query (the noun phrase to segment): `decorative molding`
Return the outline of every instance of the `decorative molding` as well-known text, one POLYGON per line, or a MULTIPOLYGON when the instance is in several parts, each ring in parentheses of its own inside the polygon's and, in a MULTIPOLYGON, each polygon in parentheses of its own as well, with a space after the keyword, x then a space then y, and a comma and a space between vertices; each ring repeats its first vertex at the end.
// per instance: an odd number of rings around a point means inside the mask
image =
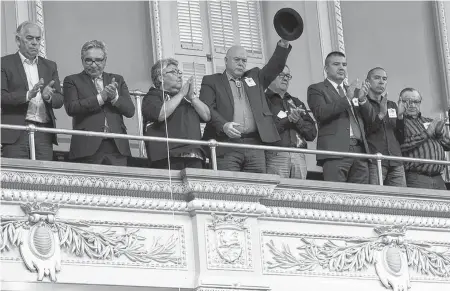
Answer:
POLYGON ((378 214, 367 212, 349 212, 300 208, 278 207, 267 207, 264 217, 268 218, 297 220, 304 220, 321 221, 333 223, 347 223, 370 224, 374 225, 379 224, 403 224, 408 226, 443 229, 448 229, 450 226, 450 219, 446 218, 426 217, 417 216, 395 215, 378 214))
POLYGON ((41 0, 34 0, 35 6, 35 21, 37 25, 39 25, 42 31, 42 36, 40 46, 39 55, 44 58, 46 58, 47 57, 46 52, 46 40, 45 33, 44 16, 44 12, 43 1, 41 0))
POLYGON ((405 239, 406 227, 401 225, 375 227, 375 231, 378 236, 369 238, 292 233, 273 231, 262 231, 261 235, 263 274, 292 275, 311 275, 357 277, 374 277, 373 265, 379 278, 386 287, 396 290, 409 286, 410 269, 417 274, 428 277, 438 277, 450 282, 450 242, 418 242, 405 239))
POLYGON ((253 268, 252 245, 250 229, 245 224, 246 217, 238 218, 228 214, 224 216, 218 216, 214 213, 212 213, 212 222, 206 225, 205 234, 206 232, 207 260, 208 269, 229 270, 250 270, 253 268))
POLYGON ((161 39, 161 27, 159 11, 159 0, 152 0, 154 1, 149 1, 150 9, 150 19, 152 19, 151 28, 152 26, 152 38, 153 48, 154 62, 155 62, 163 58, 163 55, 161 39))
MULTIPOLYGON (((4 253, 16 247, 20 248, 20 254, 27 268, 38 273, 38 281, 43 280, 44 276, 49 276, 51 281, 56 281, 56 273, 61 270, 61 249, 65 249, 68 257, 72 255, 81 259, 74 259, 64 260, 68 263, 88 264, 94 261, 102 264, 122 257, 136 265, 161 269, 183 269, 187 268, 184 230, 181 226, 171 225, 153 225, 122 223, 113 223, 115 228, 121 227, 116 230, 111 228, 103 229, 94 228, 96 222, 101 225, 105 222, 63 220, 56 217, 59 206, 55 204, 34 202, 20 205, 27 216, 20 217, 2 216, 1 221, 0 244, 0 252, 4 253), (168 237, 154 236, 151 244, 147 244, 147 237, 137 234, 144 231, 144 227, 175 232, 168 237)), ((121 258, 119 265, 127 265, 126 261, 121 258)))
POLYGON ((440 200, 428 200, 421 198, 399 197, 393 196, 366 194, 329 192, 294 189, 289 189, 278 187, 266 199, 261 200, 262 204, 269 206, 282 207, 298 207, 298 205, 311 205, 333 205, 354 207, 380 209, 387 209, 409 210, 414 212, 423 211, 421 212, 441 213, 450 218, 450 201, 440 200))
POLYGON ((446 12, 450 12, 450 5, 447 9, 445 1, 434 1, 432 5, 435 7, 434 12, 436 21, 437 37, 437 44, 438 50, 440 54, 441 63, 441 67, 443 75, 444 88, 447 98, 447 105, 450 106, 450 59, 449 36, 449 32, 448 25, 446 19, 446 12))
POLYGON ((345 54, 344 33, 342 18, 340 5, 340 1, 339 0, 335 0, 331 2, 330 1, 329 4, 334 6, 330 12, 334 14, 335 26, 336 33, 335 35, 336 39, 336 43, 333 45, 338 48, 337 49, 345 54))

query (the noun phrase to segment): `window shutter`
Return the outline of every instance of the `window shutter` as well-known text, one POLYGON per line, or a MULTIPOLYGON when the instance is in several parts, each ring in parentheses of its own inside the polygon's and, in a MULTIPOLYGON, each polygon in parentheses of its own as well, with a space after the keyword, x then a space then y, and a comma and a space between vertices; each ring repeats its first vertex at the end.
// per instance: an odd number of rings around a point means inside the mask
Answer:
POLYGON ((209 11, 210 27, 212 34, 212 39, 215 52, 220 53, 226 53, 228 48, 234 45, 235 41, 233 27, 233 22, 231 5, 230 1, 208 1, 209 5, 209 11))
POLYGON ((240 45, 244 47, 247 51, 251 57, 262 58, 262 38, 260 18, 260 9, 257 1, 244 1, 240 0, 242 1, 237 1, 237 9, 238 21, 240 40, 240 45))
POLYGON ((195 92, 199 93, 200 91, 201 84, 203 77, 206 73, 206 65, 193 62, 184 62, 182 63, 183 71, 183 84, 192 76, 194 76, 195 90, 195 92))
POLYGON ((178 20, 179 36, 180 43, 182 49, 199 50, 203 50, 203 45, 202 20, 200 8, 200 1, 198 0, 195 1, 192 0, 188 1, 177 1, 178 20))

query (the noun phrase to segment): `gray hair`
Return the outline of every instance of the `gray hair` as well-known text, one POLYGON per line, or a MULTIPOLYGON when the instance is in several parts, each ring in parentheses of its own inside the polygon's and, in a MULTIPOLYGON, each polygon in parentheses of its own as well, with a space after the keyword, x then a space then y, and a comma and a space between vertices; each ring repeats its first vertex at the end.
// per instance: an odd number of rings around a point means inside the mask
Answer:
POLYGON ((102 41, 96 40, 92 40, 87 42, 82 46, 81 53, 81 58, 82 60, 84 56, 87 51, 93 48, 98 48, 102 50, 106 59, 107 55, 107 51, 106 44, 102 41))
POLYGON ((172 58, 168 58, 159 60, 152 66, 151 71, 151 77, 154 87, 160 89, 162 84, 162 82, 158 78, 162 75, 162 71, 170 65, 174 65, 178 67, 179 62, 176 60, 172 58))
POLYGON ((38 27, 41 33, 41 37, 43 32, 41 27, 35 23, 30 21, 24 21, 17 27, 16 32, 16 36, 18 37, 22 37, 25 29, 30 26, 34 26, 38 27))

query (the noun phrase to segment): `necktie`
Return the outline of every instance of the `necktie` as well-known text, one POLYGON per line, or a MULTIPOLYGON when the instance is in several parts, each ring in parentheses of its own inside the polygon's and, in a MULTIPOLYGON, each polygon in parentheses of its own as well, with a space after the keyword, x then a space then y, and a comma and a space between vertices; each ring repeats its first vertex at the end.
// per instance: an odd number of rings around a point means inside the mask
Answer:
MULTIPOLYGON (((352 131, 353 137, 357 139, 361 140, 361 133, 358 122, 357 122, 353 109, 352 105, 350 103, 351 107, 351 110, 352 114, 349 114, 350 120, 350 124, 352 131)), ((339 85, 338 88, 339 95, 343 98, 346 98, 347 100, 347 97, 342 87, 342 85, 339 85)))
POLYGON ((230 79, 234 81, 237 88, 237 89, 239 96, 237 97, 241 98, 242 96, 241 90, 242 88, 242 82, 238 79, 236 79, 232 78, 234 79, 230 79))

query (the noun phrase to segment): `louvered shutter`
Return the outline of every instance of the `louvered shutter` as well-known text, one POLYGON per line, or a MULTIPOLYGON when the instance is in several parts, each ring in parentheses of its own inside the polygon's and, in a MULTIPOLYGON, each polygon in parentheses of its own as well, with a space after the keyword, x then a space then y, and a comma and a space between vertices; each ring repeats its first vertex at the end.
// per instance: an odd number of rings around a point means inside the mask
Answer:
POLYGON ((202 18, 200 8, 200 0, 194 1, 177 1, 178 21, 179 37, 181 48, 185 49, 194 50, 203 50, 203 42, 204 44, 202 29, 202 18))
POLYGON ((215 52, 220 53, 226 53, 227 49, 235 44, 235 40, 233 28, 233 19, 231 5, 230 1, 208 1, 209 7, 209 14, 210 26, 212 37, 213 45, 215 52))
POLYGON ((240 45, 244 47, 247 51, 251 57, 262 58, 262 38, 260 18, 260 10, 259 5, 257 1, 237 1, 237 11, 238 23, 240 39, 240 45))
POLYGON ((183 73, 183 84, 192 76, 194 76, 195 90, 198 94, 200 91, 200 89, 203 76, 206 74, 206 65, 193 62, 184 62, 182 63, 183 73))

